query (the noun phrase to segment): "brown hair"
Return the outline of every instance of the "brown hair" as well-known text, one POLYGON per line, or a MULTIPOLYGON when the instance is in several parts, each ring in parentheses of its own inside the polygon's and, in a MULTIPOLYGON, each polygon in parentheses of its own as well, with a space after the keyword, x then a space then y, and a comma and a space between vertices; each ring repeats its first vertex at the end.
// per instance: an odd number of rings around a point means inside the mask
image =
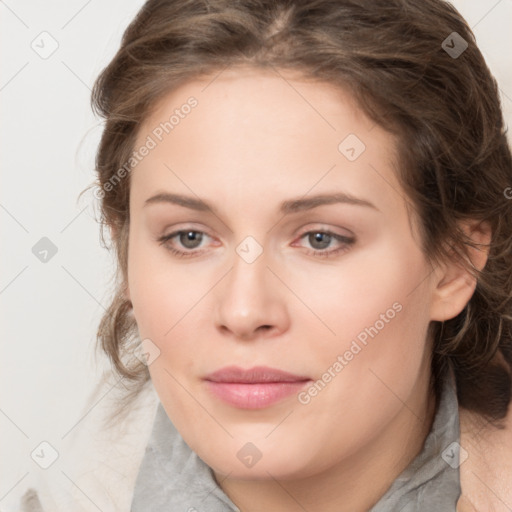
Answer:
POLYGON ((129 355, 138 342, 137 328, 124 293, 126 283, 129 216, 129 176, 113 183, 116 173, 130 161, 138 129, 160 98, 185 81, 220 72, 226 67, 240 65, 298 71, 303 77, 335 84, 351 93, 362 110, 376 123, 397 136, 397 176, 420 223, 422 248, 430 263, 456 257, 477 279, 476 291, 460 315, 445 322, 430 322, 429 333, 433 340, 432 377, 439 397, 440 380, 449 364, 454 368, 460 406, 476 412, 500 428, 511 400, 512 332, 512 202, 506 195, 512 184, 512 158, 504 126, 497 84, 487 66, 467 23, 451 4, 437 0, 148 0, 124 33, 119 51, 96 80, 92 95, 93 109, 106 120, 96 160, 101 202, 102 226, 113 228, 118 270, 113 299, 98 328, 98 345, 109 356, 117 373, 133 384, 131 394, 136 396, 150 378, 146 365, 129 355), (480 272, 466 260, 467 247, 479 247, 461 231, 458 222, 469 218, 490 223, 492 233, 487 264, 480 272))

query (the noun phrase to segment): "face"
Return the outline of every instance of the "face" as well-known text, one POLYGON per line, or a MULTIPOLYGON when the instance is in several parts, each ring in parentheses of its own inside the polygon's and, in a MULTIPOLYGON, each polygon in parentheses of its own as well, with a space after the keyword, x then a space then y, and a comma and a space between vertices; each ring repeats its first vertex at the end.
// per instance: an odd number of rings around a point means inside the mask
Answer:
POLYGON ((189 446, 216 472, 246 479, 273 477, 287 479, 311 476, 364 452, 400 420, 400 433, 416 420, 411 412, 419 408, 429 373, 429 345, 425 336, 431 317, 432 287, 430 272, 393 169, 395 139, 363 115, 346 92, 326 84, 309 82, 295 75, 239 68, 183 85, 164 98, 139 130, 136 148, 149 148, 131 172, 128 287, 140 335, 152 353, 149 368, 152 381, 166 412, 189 446))

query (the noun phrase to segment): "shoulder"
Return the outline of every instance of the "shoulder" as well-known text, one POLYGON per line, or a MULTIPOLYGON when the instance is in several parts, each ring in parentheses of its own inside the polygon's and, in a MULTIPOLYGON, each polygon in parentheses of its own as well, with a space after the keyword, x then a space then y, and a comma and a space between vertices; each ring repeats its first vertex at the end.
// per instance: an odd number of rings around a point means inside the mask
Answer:
POLYGON ((504 429, 496 429, 490 425, 478 415, 463 408, 459 407, 461 442, 461 463, 460 467, 461 489, 461 497, 457 505, 457 512, 510 512, 512 508, 512 404, 508 411, 507 417, 503 421, 504 429))

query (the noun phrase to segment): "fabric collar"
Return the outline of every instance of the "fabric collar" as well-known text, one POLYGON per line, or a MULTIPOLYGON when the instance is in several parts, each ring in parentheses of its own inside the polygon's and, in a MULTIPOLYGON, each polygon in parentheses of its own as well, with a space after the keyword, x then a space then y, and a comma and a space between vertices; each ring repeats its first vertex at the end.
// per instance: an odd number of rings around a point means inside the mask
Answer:
MULTIPOLYGON (((180 510, 190 512, 240 512, 239 508, 235 505, 216 482, 211 469, 185 442, 168 417, 163 406, 159 402, 151 435, 139 471, 135 485, 131 508, 131 512, 166 512, 180 510)), ((458 407, 454 373, 450 367, 445 377, 431 430, 425 440, 422 450, 395 480, 387 491, 368 512, 419 512, 435 510, 446 512, 456 511, 456 505, 461 493, 459 467, 460 431, 458 407)))

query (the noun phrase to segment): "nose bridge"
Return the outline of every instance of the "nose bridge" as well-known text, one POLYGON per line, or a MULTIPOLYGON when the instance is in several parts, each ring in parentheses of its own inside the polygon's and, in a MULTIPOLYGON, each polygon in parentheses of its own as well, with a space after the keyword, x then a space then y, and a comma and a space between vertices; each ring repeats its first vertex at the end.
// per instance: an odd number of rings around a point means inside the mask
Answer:
POLYGON ((251 310, 262 306, 257 303, 263 301, 270 295, 268 288, 269 284, 267 275, 269 272, 267 268, 268 260, 267 254, 259 244, 260 250, 253 241, 243 241, 236 249, 236 253, 233 259, 233 266, 228 279, 228 283, 226 293, 228 295, 227 299, 231 301, 230 307, 234 310, 251 310))
POLYGON ((277 288, 280 286, 279 282, 267 267, 269 263, 269 254, 253 237, 246 237, 236 248, 236 252, 233 258, 233 265, 217 295, 218 301, 217 322, 238 336, 243 337, 251 336, 260 326, 282 327, 285 316, 285 306, 282 301, 282 295, 277 288))

